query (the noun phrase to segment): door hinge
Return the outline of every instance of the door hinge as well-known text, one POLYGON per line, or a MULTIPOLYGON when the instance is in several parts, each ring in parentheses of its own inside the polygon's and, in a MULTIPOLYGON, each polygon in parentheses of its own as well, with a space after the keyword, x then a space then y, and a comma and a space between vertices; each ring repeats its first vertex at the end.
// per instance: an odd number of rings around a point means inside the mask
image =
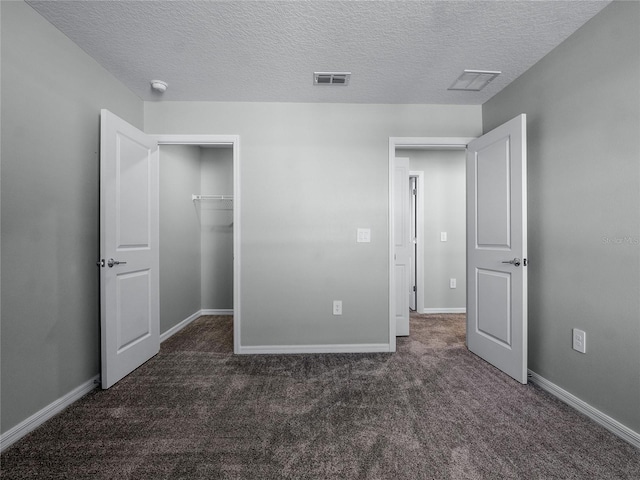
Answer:
POLYGON ((523 266, 527 266, 528 265, 528 261, 525 257, 523 260, 523 266))
POLYGON ((416 292, 416 286, 413 286, 412 289, 413 292, 416 292))
POLYGON ((412 195, 414 196, 417 195, 417 189, 413 189, 412 191, 412 195))

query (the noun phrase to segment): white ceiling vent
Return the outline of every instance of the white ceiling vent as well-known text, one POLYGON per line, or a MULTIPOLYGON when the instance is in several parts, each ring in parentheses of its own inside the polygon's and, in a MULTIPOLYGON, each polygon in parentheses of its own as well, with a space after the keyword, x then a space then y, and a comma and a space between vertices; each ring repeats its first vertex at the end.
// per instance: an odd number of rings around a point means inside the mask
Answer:
POLYGON ((314 72, 314 85, 337 85, 344 86, 348 85, 350 79, 351 73, 349 72, 314 72))
POLYGON ((501 71, 465 70, 449 88, 448 90, 479 91, 485 87, 501 73, 501 71))

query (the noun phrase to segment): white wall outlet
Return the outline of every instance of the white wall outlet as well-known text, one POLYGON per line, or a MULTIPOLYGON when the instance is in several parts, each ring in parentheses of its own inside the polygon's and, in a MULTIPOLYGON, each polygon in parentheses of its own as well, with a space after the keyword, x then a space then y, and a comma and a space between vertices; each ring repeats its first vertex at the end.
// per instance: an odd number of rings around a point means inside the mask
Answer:
POLYGON ((457 288, 457 280, 455 278, 451 278, 450 281, 450 288, 453 289, 457 288))
POLYGON ((357 242, 360 243, 370 243, 371 241, 371 229, 367 228, 358 228, 357 231, 357 242))
POLYGON ((586 353, 586 334, 584 331, 577 329, 573 329, 573 349, 577 351, 582 353, 586 353))
POLYGON ((333 315, 342 315, 342 301, 340 300, 334 300, 333 303, 333 315))
POLYGON ((446 242, 447 240, 447 232, 441 232, 441 242, 446 242))

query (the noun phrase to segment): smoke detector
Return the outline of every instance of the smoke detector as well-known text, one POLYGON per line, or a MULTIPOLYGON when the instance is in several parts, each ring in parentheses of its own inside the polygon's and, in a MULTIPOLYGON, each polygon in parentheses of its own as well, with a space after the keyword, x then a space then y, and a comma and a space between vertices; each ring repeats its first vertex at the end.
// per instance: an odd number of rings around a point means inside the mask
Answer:
POLYGON ((344 86, 348 85, 351 76, 351 72, 314 72, 313 81, 314 85, 337 85, 344 86))
POLYGON ((464 70, 464 71, 448 89, 449 90, 480 91, 499 75, 501 74, 501 71, 464 70))
POLYGON ((153 80, 152 79, 151 84, 152 89, 159 93, 163 93, 167 90, 168 86, 169 85, 165 82, 161 80, 153 80))

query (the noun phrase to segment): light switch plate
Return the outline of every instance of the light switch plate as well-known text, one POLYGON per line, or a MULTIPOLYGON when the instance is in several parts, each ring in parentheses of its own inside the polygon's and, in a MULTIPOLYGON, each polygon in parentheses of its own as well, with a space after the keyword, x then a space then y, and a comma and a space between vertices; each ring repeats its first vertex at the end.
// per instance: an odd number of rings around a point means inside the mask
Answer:
POLYGON ((573 332, 573 349, 581 353, 586 353, 586 334, 584 331, 577 329, 573 329, 572 334, 573 332))
POLYGON ((357 231, 357 242, 360 243, 370 243, 371 241, 371 229, 367 228, 358 228, 357 231))

